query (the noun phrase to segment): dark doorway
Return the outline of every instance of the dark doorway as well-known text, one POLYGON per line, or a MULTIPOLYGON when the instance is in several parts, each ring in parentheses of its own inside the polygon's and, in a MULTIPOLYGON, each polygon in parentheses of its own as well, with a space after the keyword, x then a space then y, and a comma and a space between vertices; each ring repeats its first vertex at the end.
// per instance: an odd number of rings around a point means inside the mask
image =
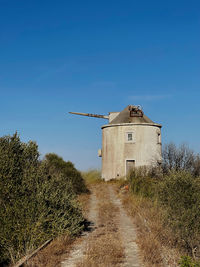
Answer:
POLYGON ((126 175, 133 169, 135 168, 135 160, 126 160, 126 175))

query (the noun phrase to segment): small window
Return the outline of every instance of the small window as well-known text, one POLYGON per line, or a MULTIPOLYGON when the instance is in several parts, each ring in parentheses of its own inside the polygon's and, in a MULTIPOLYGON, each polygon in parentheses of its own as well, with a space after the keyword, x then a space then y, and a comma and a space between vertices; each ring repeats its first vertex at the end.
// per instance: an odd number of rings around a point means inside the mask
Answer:
POLYGON ((132 133, 128 133, 128 141, 132 141, 133 139, 132 133))
POLYGON ((135 139, 134 137, 134 133, 132 132, 126 132, 125 141, 126 142, 130 143, 128 142, 132 143, 136 141, 133 139, 135 139))

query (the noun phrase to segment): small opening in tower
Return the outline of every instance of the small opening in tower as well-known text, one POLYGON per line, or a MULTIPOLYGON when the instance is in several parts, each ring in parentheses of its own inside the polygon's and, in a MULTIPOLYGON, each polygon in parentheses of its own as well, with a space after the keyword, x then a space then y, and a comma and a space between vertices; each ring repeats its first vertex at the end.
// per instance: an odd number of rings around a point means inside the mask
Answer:
POLYGON ((132 141, 133 139, 132 133, 128 133, 128 141, 132 141))
POLYGON ((135 141, 135 139, 134 132, 126 132, 125 138, 125 142, 130 143, 134 143, 135 141))
POLYGON ((159 144, 161 144, 161 134, 159 133, 158 132, 157 139, 158 137, 157 142, 159 144))

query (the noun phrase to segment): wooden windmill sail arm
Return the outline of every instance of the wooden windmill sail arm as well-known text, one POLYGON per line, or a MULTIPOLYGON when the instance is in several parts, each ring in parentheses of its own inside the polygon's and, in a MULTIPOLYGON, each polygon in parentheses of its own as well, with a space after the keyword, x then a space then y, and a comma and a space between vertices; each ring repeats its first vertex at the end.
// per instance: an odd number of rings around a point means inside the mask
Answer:
POLYGON ((94 114, 86 113, 71 112, 68 113, 78 115, 92 117, 105 119, 109 119, 109 116, 103 115, 94 114))

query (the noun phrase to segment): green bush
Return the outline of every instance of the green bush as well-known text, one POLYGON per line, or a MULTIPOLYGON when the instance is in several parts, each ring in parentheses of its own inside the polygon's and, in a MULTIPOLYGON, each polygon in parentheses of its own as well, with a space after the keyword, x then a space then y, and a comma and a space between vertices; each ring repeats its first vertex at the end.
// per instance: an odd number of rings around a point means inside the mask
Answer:
POLYGON ((164 177, 163 181, 159 185, 159 192, 158 196, 161 204, 165 208, 166 212, 166 218, 167 222, 171 227, 178 238, 183 242, 185 247, 192 253, 193 249, 200 246, 200 188, 200 181, 198 178, 194 178, 189 172, 179 171, 181 172, 172 172, 168 175, 164 177))
POLYGON ((53 153, 50 153, 45 155, 44 163, 45 163, 47 171, 49 175, 58 176, 62 176, 66 183, 70 183, 72 187, 75 194, 77 194, 84 193, 88 191, 83 178, 80 172, 74 167, 73 163, 69 161, 65 162, 62 158, 57 155, 53 153))
POLYGON ((200 267, 200 263, 193 260, 192 259, 191 257, 187 256, 182 256, 180 261, 179 264, 180 267, 200 267))
MULTIPOLYGON (((21 257, 40 245, 48 239, 63 233, 76 234, 83 228, 84 219, 76 200, 75 190, 72 182, 61 172, 54 172, 50 173, 48 165, 46 161, 42 162, 39 159, 39 154, 37 145, 33 142, 25 143, 21 142, 18 134, 13 135, 0 138, 0 203, 1 207, 0 212, 0 265, 4 262, 15 262, 21 257)), ((72 164, 68 164, 71 175, 77 172, 72 164)))
POLYGON ((154 177, 153 179, 151 176, 151 170, 147 168, 143 167, 139 167, 139 168, 134 169, 129 173, 128 180, 130 184, 131 191, 135 194, 137 194, 141 195, 145 197, 150 197, 150 198, 154 197, 156 190, 157 180, 158 179, 154 177))
POLYGON ((132 171, 129 176, 129 181, 131 190, 134 194, 138 194, 150 198, 161 206, 163 211, 163 223, 171 228, 178 243, 191 255, 195 256, 195 252, 199 254, 200 248, 200 179, 187 171, 168 171, 168 174, 158 177, 153 177, 151 169, 142 167, 143 168, 138 168, 132 171))

